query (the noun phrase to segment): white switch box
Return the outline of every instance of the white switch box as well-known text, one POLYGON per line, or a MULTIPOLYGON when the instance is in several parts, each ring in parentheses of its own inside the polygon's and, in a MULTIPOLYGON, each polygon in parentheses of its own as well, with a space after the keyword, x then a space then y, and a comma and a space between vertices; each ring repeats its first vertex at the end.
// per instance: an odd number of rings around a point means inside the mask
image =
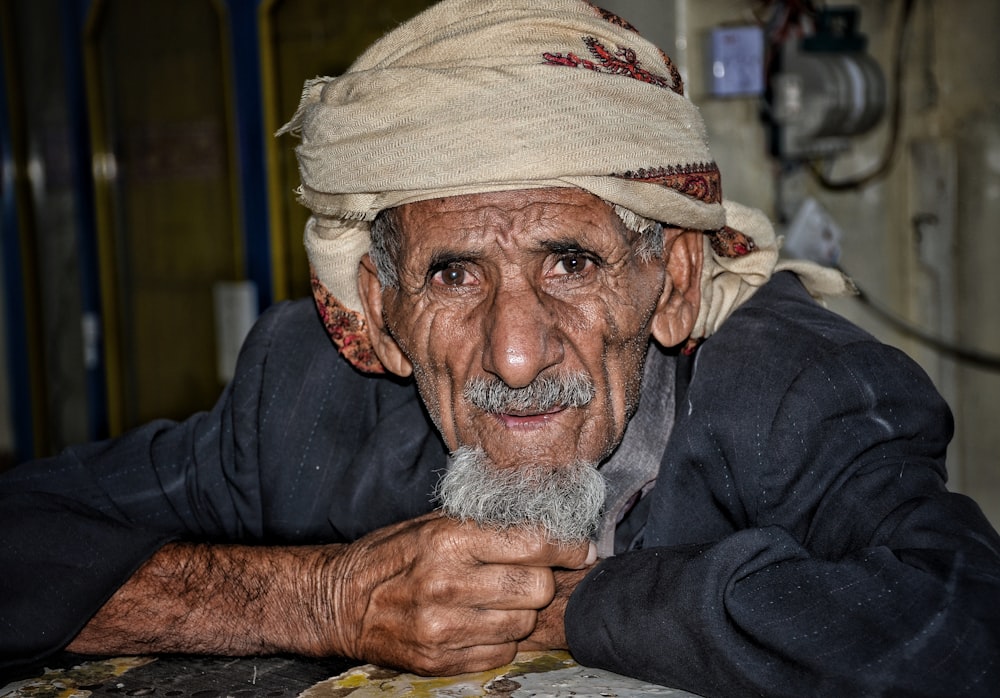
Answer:
POLYGON ((758 96, 764 93, 764 38, 762 29, 757 26, 734 26, 732 27, 717 27, 711 30, 708 43, 709 92, 714 96, 724 97, 741 96, 758 96))
POLYGON ((243 342, 257 318, 258 295, 256 285, 250 281, 239 281, 235 282, 216 282, 213 287, 217 352, 217 371, 220 382, 226 383, 233 378, 238 355, 243 342))

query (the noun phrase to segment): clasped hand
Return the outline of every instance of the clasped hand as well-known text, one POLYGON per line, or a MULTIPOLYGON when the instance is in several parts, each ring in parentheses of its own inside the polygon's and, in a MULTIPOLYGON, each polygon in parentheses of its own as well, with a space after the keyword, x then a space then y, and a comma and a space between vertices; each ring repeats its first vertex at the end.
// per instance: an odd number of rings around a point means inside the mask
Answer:
POLYGON ((493 531, 435 513, 378 530, 341 550, 324 574, 333 621, 326 630, 337 652, 357 659, 430 675, 444 675, 489 669, 510 662, 519 649, 564 649, 563 613, 568 596, 596 559, 594 547, 586 541, 571 545, 549 542, 535 530, 493 531))

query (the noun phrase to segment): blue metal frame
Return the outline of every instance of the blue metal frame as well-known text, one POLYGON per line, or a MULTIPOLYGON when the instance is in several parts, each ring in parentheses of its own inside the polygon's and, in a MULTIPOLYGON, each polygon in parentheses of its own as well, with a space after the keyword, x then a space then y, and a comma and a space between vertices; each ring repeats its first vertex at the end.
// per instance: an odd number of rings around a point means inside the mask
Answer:
MULTIPOLYGON (((265 142, 258 10, 261 0, 225 0, 231 39, 237 159, 241 216, 244 238, 246 278, 256 283, 261 312, 273 302, 265 142)), ((17 461, 35 457, 32 400, 31 388, 25 293, 6 78, 0 70, 0 152, 3 182, 0 206, 0 250, 6 302, 3 309, 7 338, 7 370, 10 386, 10 406, 0 406, 12 416, 17 461)), ((82 312, 100 320, 102 313, 91 149, 83 59, 82 37, 92 0, 60 0, 59 27, 67 94, 66 101, 70 126, 69 140, 75 185, 82 312)), ((97 362, 86 367, 86 381, 89 437, 93 440, 109 436, 105 356, 99 341, 97 362)))
MULTIPOLYGON (((82 36, 91 0, 61 0, 60 36, 63 54, 70 152, 75 184, 74 193, 77 218, 77 248, 81 289, 81 312, 96 319, 100 328, 102 315, 92 163, 83 57, 82 36)), ((96 361, 85 367, 89 440, 105 439, 109 434, 105 359, 102 340, 97 336, 96 361)))
POLYGON ((260 42, 258 22, 258 10, 261 0, 226 0, 230 25, 236 130, 237 156, 247 278, 256 284, 258 293, 258 308, 261 312, 273 302, 266 161, 263 105, 260 42))

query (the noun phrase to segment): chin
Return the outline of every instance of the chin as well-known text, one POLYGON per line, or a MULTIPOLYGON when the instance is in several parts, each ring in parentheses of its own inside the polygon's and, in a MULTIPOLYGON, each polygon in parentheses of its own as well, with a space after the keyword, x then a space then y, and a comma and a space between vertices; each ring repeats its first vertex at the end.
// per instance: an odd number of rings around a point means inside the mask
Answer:
POLYGON ((499 468, 482 449, 459 448, 451 457, 448 469, 438 488, 438 497, 446 514, 460 520, 471 520, 483 526, 502 530, 517 527, 537 528, 547 539, 565 542, 574 542, 588 538, 595 531, 600 518, 605 495, 605 483, 595 464, 578 461, 570 463, 546 464, 525 460, 518 467, 499 468))

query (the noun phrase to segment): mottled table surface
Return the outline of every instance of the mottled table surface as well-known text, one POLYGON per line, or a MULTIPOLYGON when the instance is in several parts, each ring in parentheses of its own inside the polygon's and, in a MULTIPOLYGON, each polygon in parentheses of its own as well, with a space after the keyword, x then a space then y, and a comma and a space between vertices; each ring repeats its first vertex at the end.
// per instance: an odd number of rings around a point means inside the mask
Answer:
POLYGON ((430 679, 373 666, 352 666, 342 660, 314 660, 291 657, 235 658, 168 656, 153 658, 124 657, 89 661, 46 670, 37 676, 14 681, 0 689, 0 698, 85 698, 91 696, 149 696, 153 698, 330 698, 348 696, 353 698, 433 697, 501 696, 514 698, 578 696, 611 697, 652 696, 691 697, 695 695, 578 665, 564 652, 520 653, 512 664, 486 672, 430 679))

